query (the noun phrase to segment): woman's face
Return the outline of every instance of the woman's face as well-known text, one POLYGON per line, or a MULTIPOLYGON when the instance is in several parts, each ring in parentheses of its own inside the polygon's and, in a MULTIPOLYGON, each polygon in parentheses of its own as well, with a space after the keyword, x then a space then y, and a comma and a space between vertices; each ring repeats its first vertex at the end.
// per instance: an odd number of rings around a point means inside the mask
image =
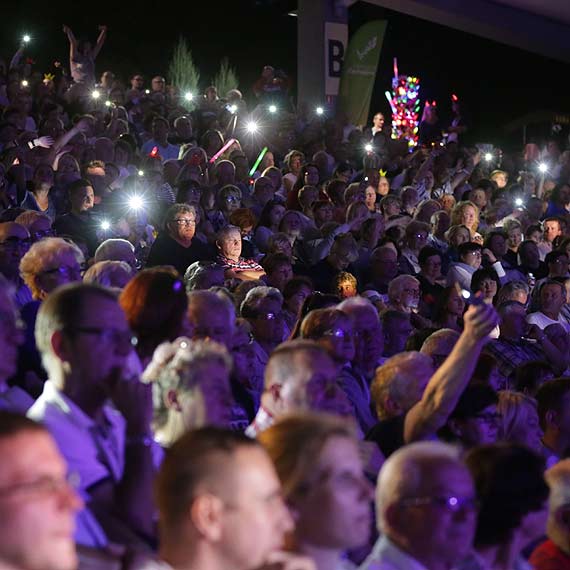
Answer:
POLYGON ((467 226, 470 230, 474 230, 474 226, 476 219, 476 213, 474 208, 470 206, 467 206, 463 209, 460 221, 461 224, 467 226))
POLYGON ((519 248, 518 247, 522 241, 522 232, 521 228, 517 227, 510 230, 508 234, 508 244, 509 248, 515 251, 519 248))
POLYGON ((50 186, 53 185, 54 179, 54 172, 52 168, 48 165, 40 165, 36 170, 34 177, 34 183, 36 187, 42 185, 46 185, 50 186))
POLYGON ((429 280, 434 281, 441 277, 441 273, 442 263, 440 255, 433 255, 435 256, 428 257, 422 267, 422 272, 429 280))
POLYGON ((233 213, 236 210, 240 208, 241 204, 240 198, 236 193, 232 192, 228 192, 223 199, 223 203, 222 205, 223 211, 229 214, 233 213))
POLYGON ((369 211, 375 211, 376 193, 372 186, 368 186, 365 191, 365 203, 369 211))
POLYGON ((323 345, 336 363, 344 364, 353 360, 355 355, 355 350, 353 328, 352 323, 348 318, 344 319, 339 318, 327 333, 322 336, 319 342, 323 345))
POLYGON ((450 294, 446 307, 446 308, 449 313, 458 317, 462 316, 465 306, 465 302, 457 290, 453 289, 450 294))
POLYGON ((540 426, 538 414, 536 408, 530 404, 522 403, 523 409, 519 410, 519 413, 524 413, 526 416, 526 420, 518 422, 517 428, 511 433, 512 441, 526 446, 541 454, 543 448, 542 443, 543 432, 540 426))
POLYGON ((482 261, 482 254, 480 250, 473 250, 465 253, 461 260, 464 263, 476 269, 480 268, 482 261))
POLYGON ((341 551, 362 546, 367 543, 370 534, 371 522, 371 504, 373 496, 373 488, 364 475, 357 444, 349 438, 342 436, 333 436, 327 441, 315 462, 315 466, 304 486, 308 489, 296 504, 295 498, 290 499, 295 515, 297 535, 303 537, 308 544, 320 544, 332 549, 341 551))
POLYGON ((319 173, 316 167, 307 167, 304 178, 304 185, 317 186, 319 181, 319 173))
POLYGON ((484 299, 488 300, 492 300, 495 296, 497 292, 497 285, 494 279, 490 278, 485 278, 480 284, 480 289, 483 293, 484 299))
POLYGON ((463 229, 458 230, 455 234, 451 241, 451 245, 455 247, 456 247, 462 244, 462 243, 466 243, 470 241, 470 235, 467 229, 463 229))
POLYGON ((301 167, 301 160, 300 156, 295 156, 291 159, 290 164, 290 169, 292 173, 298 175, 299 172, 301 167))
POLYGON ((306 298, 310 295, 312 291, 309 287, 305 286, 301 286, 298 291, 285 301, 285 304, 289 312, 296 316, 299 315, 302 306, 306 298))
POLYGON ((382 196, 384 196, 388 194, 390 189, 389 183, 387 179, 387 178, 382 176, 379 180, 378 187, 378 193, 382 196))

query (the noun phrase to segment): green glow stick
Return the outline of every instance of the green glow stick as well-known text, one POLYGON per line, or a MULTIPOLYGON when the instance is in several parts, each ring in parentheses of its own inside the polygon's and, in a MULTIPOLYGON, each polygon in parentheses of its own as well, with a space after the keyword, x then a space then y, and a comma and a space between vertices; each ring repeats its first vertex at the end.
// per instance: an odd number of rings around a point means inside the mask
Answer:
POLYGON ((250 178, 254 174, 263 158, 267 152, 268 151, 268 147, 264 147, 261 151, 250 171, 249 174, 250 178))

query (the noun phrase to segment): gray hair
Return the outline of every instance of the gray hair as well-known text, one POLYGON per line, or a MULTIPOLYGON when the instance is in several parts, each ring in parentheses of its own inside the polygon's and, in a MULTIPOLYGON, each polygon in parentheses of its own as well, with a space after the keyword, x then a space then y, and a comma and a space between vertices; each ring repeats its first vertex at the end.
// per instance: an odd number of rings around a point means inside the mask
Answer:
POLYGON ((412 282, 415 284, 420 285, 420 282, 416 278, 411 275, 405 274, 407 275, 400 275, 393 279, 390 283, 388 287, 388 296, 390 301, 394 300, 396 296, 400 294, 406 282, 412 282))
POLYGON ((450 445, 434 441, 425 441, 410 444, 398 450, 389 457, 384 464, 379 474, 376 490, 376 509, 378 526, 379 530, 385 532, 387 525, 385 514, 389 506, 417 492, 425 475, 439 465, 452 463, 460 464, 460 449, 450 445))
POLYGON ((262 302, 266 299, 277 301, 282 305, 283 301, 283 297, 281 293, 277 288, 265 286, 258 286, 249 291, 246 296, 240 307, 240 314, 245 318, 255 318, 257 312, 262 302))
POLYGON ((120 283, 129 281, 133 275, 133 271, 130 265, 123 261, 105 260, 107 261, 100 261, 92 265, 85 273, 83 279, 84 283, 94 283, 108 287, 122 287, 120 283))
POLYGON ((95 263, 108 260, 115 261, 120 261, 117 257, 119 251, 122 251, 126 248, 133 252, 135 251, 134 245, 126 239, 116 238, 109 238, 101 243, 95 251, 94 259, 95 263))

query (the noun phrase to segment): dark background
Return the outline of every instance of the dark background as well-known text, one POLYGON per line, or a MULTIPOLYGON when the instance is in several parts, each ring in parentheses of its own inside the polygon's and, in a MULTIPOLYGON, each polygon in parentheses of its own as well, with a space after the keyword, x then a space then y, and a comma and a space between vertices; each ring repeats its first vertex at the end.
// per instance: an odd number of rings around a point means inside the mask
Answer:
MULTIPOLYGON (((68 65, 67 40, 60 27, 65 23, 72 27, 77 37, 97 38, 97 24, 107 24, 109 28, 108 40, 97 61, 97 73, 110 69, 126 80, 132 72, 141 72, 148 77, 158 73, 166 73, 173 48, 179 36, 185 35, 202 76, 201 85, 205 87, 216 73, 221 58, 226 56, 237 69, 241 88, 247 98, 251 98, 251 85, 257 77, 262 66, 269 63, 284 70, 296 80, 296 18, 287 15, 297 6, 294 0, 233 0, 170 2, 103 2, 92 3, 58 0, 50 2, 30 0, 9 7, 4 4, 0 28, 0 53, 9 60, 24 32, 30 33, 34 39, 28 52, 45 71, 55 58, 68 65)), ((471 125, 470 139, 474 142, 492 142, 514 146, 522 144, 522 129, 507 136, 503 127, 512 120, 536 110, 570 112, 570 66, 511 47, 358 1, 350 10, 350 33, 371 19, 388 19, 388 24, 370 111, 389 111, 383 92, 391 85, 393 56, 398 56, 400 72, 419 76, 421 83, 421 99, 436 99, 443 119, 448 115, 451 93, 456 93, 467 109, 471 125)), ((550 123, 529 129, 528 136, 549 134, 550 123)))

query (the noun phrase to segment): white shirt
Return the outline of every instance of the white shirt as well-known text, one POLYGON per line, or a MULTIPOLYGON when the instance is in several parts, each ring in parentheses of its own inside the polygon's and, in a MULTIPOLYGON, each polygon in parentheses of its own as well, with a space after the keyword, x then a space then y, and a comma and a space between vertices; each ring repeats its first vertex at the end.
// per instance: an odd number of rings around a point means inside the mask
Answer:
POLYGON ((358 570, 428 570, 424 565, 400 549, 386 536, 381 536, 375 544, 371 553, 362 564, 358 570))
MULTIPOLYGON (((89 498, 88 489, 96 483, 110 478, 116 483, 122 478, 124 467, 125 433, 125 421, 118 411, 106 406, 103 412, 105 420, 103 425, 98 424, 60 391, 48 380, 41 395, 27 413, 28 417, 45 425, 55 440, 67 463, 69 471, 77 473, 80 478, 79 494, 88 502, 89 498)), ((88 508, 78 513, 76 535, 76 542, 83 545, 95 547, 105 546, 108 542, 104 532, 88 508)))
POLYGON ((570 324, 561 319, 559 315, 559 320, 554 320, 550 318, 541 312, 535 312, 528 315, 526 319, 529 324, 534 324, 538 326, 542 330, 543 330, 550 325, 554 324, 558 324, 562 326, 566 333, 570 333, 570 324))

